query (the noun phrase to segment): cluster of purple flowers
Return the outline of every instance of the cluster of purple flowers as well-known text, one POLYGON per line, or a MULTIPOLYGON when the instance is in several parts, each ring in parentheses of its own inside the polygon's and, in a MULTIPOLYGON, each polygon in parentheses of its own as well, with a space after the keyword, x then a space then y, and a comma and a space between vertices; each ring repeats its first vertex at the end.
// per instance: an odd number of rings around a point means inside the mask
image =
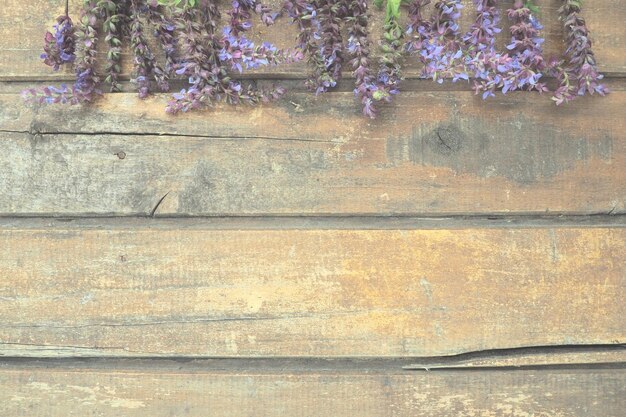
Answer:
POLYGON ((167 107, 169 114, 206 107, 223 100, 230 104, 267 102, 278 98, 284 94, 284 88, 274 87, 267 90, 260 89, 252 84, 245 87, 238 81, 231 79, 228 70, 232 69, 241 72, 245 69, 255 69, 261 66, 294 62, 303 58, 301 50, 283 51, 266 42, 258 46, 243 35, 251 28, 251 12, 258 13, 266 24, 273 24, 277 15, 264 6, 254 0, 233 0, 231 9, 228 13, 230 17, 230 25, 224 27, 220 37, 217 27, 220 16, 216 0, 203 0, 197 7, 184 9, 176 19, 183 46, 182 57, 175 73, 188 77, 190 86, 174 95, 167 107))
MULTIPOLYGON (((344 64, 349 66, 355 79, 354 93, 365 116, 373 118, 377 115, 377 103, 390 102, 399 91, 404 53, 415 57, 424 65, 420 76, 442 84, 446 80, 472 82, 476 93, 487 99, 500 91, 505 94, 511 91, 549 91, 543 79, 548 75, 556 77, 560 84, 552 96, 557 105, 586 94, 607 94, 591 46, 590 33, 581 14, 581 0, 564 0, 559 12, 565 30, 567 47, 562 59, 544 60, 542 30, 532 0, 514 0, 506 14, 510 23, 510 41, 503 52, 496 49, 496 36, 502 31, 498 0, 473 0, 476 17, 468 31, 462 34, 459 23, 463 6, 460 0, 436 0, 430 17, 423 16, 424 9, 432 0, 388 0, 383 35, 379 42, 380 52, 377 71, 372 70, 371 45, 369 38, 369 0, 286 0, 279 13, 256 0, 231 0, 224 29, 219 29, 222 17, 216 0, 86 0, 76 29, 67 13, 57 19, 53 33, 46 32, 43 60, 57 71, 64 64, 73 63, 77 77, 75 85, 26 90, 25 98, 41 103, 79 103, 91 101, 100 91, 101 79, 96 67, 98 37, 103 35, 108 49, 103 81, 111 86, 111 91, 118 91, 122 44, 127 40, 133 54, 133 81, 141 98, 147 97, 153 84, 161 91, 169 91, 169 79, 174 75, 185 76, 190 86, 173 95, 166 111, 173 113, 206 107, 220 101, 236 104, 266 102, 283 96, 284 89, 277 87, 264 90, 251 83, 246 86, 231 77, 231 70, 239 73, 264 66, 295 62, 306 59, 312 68, 307 86, 318 94, 336 87, 341 78, 344 64), (258 15, 264 24, 270 25, 285 13, 299 29, 296 48, 292 50, 281 50, 266 42, 257 45, 244 35, 251 29, 253 14, 258 15), (153 53, 147 35, 149 28, 164 54, 153 53), (400 7, 408 4, 408 24, 404 29, 400 23, 400 7), (164 63, 159 62, 158 55, 164 56, 164 63), (96 27, 102 21, 100 32, 96 27)), ((380 6, 386 0, 373 0, 380 6)))
POLYGON ((278 14, 256 0, 233 0, 228 23, 221 34, 217 30, 221 17, 216 0, 200 0, 188 3, 177 1, 184 7, 166 6, 159 0, 86 0, 76 31, 67 15, 59 18, 53 34, 46 34, 44 61, 56 69, 62 64, 74 62, 77 80, 72 86, 51 87, 25 90, 24 99, 41 103, 79 103, 91 101, 100 91, 101 79, 96 67, 96 50, 99 34, 96 25, 102 21, 102 33, 107 46, 106 64, 104 70, 104 82, 110 84, 112 92, 119 90, 121 48, 124 41, 129 42, 133 56, 133 72, 131 80, 136 85, 140 99, 147 97, 154 83, 160 91, 169 91, 169 79, 173 74, 184 75, 189 79, 190 87, 174 95, 166 110, 173 113, 201 107, 223 100, 233 103, 247 102, 252 103, 271 100, 283 94, 284 90, 279 87, 266 90, 257 89, 253 84, 243 88, 240 82, 231 79, 227 70, 255 69, 261 66, 292 62, 302 59, 302 51, 282 51, 267 42, 257 46, 242 34, 251 28, 252 13, 258 14, 265 25, 273 24, 278 14), (165 63, 160 63, 148 39, 148 26, 164 53, 165 63))
MULTIPOLYGON (((423 20, 419 21, 416 17, 412 15, 412 23, 407 32, 414 37, 407 44, 406 49, 410 52, 416 53, 424 66, 421 77, 429 78, 439 83, 443 83, 444 79, 451 78, 455 82, 459 79, 468 80, 466 64, 458 20, 460 19, 462 6, 460 0, 440 0, 434 5, 435 9, 430 21, 423 20)), ((419 13, 419 8, 415 7, 414 11, 419 13)))
POLYGON ((44 39, 44 53, 40 55, 45 64, 52 67, 54 71, 58 71, 62 65, 74 62, 75 58, 75 37, 74 39, 75 29, 70 16, 64 15, 57 18, 57 22, 54 26, 54 33, 46 32, 44 39))
POLYGON ((400 63, 403 47, 403 31, 398 21, 400 0, 394 0, 394 12, 385 22, 383 38, 380 43, 382 53, 379 62, 379 69, 376 76, 372 75, 370 53, 370 42, 368 38, 368 0, 286 0, 284 7, 293 21, 299 26, 298 46, 307 58, 313 73, 306 83, 316 94, 323 93, 336 86, 342 75, 343 66, 346 62, 352 67, 355 84, 354 94, 361 104, 364 115, 373 118, 376 114, 375 101, 391 101, 391 97, 399 92, 398 85, 401 79, 401 67, 400 63), (344 45, 343 27, 347 27, 347 45, 344 45))
MULTIPOLYGON (((477 44, 469 43, 477 49, 485 46, 483 52, 475 55, 468 64, 471 69, 471 76, 474 80, 474 88, 477 94, 482 93, 483 98, 495 96, 495 92, 500 89, 504 95, 510 91, 522 90, 543 92, 548 90, 541 80, 546 69, 542 47, 544 40, 539 34, 543 28, 531 10, 523 0, 515 0, 512 8, 507 13, 512 24, 510 29, 512 38, 507 47, 508 53, 499 53, 494 49, 493 36, 484 38, 488 40, 489 47, 484 42, 477 44)), ((497 20, 496 1, 489 1, 487 14, 494 17, 483 18, 483 33, 496 32, 494 25, 497 20)))

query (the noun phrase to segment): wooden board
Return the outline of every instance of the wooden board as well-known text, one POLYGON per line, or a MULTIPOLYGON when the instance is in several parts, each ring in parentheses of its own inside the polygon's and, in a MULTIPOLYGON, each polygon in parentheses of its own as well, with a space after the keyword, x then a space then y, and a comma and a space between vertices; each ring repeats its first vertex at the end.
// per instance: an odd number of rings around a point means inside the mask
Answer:
MULTIPOLYGON (((626 9, 609 0, 586 2, 584 13, 591 29, 597 59, 613 93, 606 98, 586 98, 557 109, 546 95, 512 94, 483 103, 464 83, 438 85, 417 79, 420 68, 413 59, 406 62, 403 93, 373 121, 362 118, 347 79, 332 93, 319 97, 302 93, 308 70, 304 64, 261 69, 244 75, 264 83, 280 82, 291 91, 284 102, 256 108, 219 106, 210 111, 173 117, 164 114, 166 94, 141 102, 130 92, 104 96, 90 107, 27 107, 18 94, 28 86, 74 79, 71 71, 52 72, 39 60, 43 34, 63 8, 63 0, 5 1, 0 16, 0 392, 0 417, 174 416, 501 417, 622 417, 626 408, 626 121, 626 25, 626 9)), ((561 0, 541 0, 547 56, 563 51, 562 31, 555 14, 561 0)), ((296 29, 284 21, 271 28, 256 27, 250 35, 287 48, 295 43, 296 29)), ((374 11, 372 41, 381 35, 382 14, 374 11)), ((461 30, 468 28, 475 8, 467 0, 461 30)), ((129 80, 131 56, 124 52, 123 80, 129 80)), ((70 0, 75 17, 81 0, 70 0)), ((507 30, 497 41, 503 47, 507 30)))
POLYGON ((0 231, 0 355, 11 356, 330 356, 439 356, 479 350, 551 345, 617 344, 626 342, 625 269, 626 229, 622 227, 574 228, 476 228, 417 230, 341 230, 335 229, 219 230, 201 222, 149 221, 100 222, 96 225, 55 222, 24 227, 7 223, 0 231))
POLYGON ((0 95, 0 121, 3 150, 0 154, 0 213, 4 215, 149 215, 163 195, 168 195, 159 208, 159 215, 195 215, 334 214, 417 215, 513 213, 616 214, 626 212, 626 118, 618 116, 626 104, 626 91, 617 91, 605 98, 578 100, 566 108, 557 108, 545 97, 522 93, 484 102, 469 92, 406 92, 373 123, 359 115, 351 93, 336 93, 317 99, 310 95, 294 93, 285 104, 248 109, 221 107, 211 112, 170 117, 164 114, 162 97, 141 102, 132 94, 117 94, 103 98, 95 107, 47 107, 33 110, 21 105, 18 95, 0 95))
POLYGON ((119 369, 113 370, 86 368, 80 365, 58 369, 34 368, 0 368, 0 414, 7 416, 34 416, 61 417, 93 415, 116 416, 223 416, 339 416, 380 417, 515 416, 612 417, 621 417, 626 406, 626 372, 623 368, 615 369, 552 370, 456 372, 376 372, 362 373, 357 370, 340 372, 265 372, 261 371, 213 372, 178 364, 178 370, 140 369, 119 369))
MULTIPOLYGON (((20 0, 4 0, 4 11, 0 16, 0 80, 72 78, 71 71, 54 73, 42 63, 40 58, 43 35, 47 29, 51 27, 56 17, 63 13, 65 2, 61 0, 51 0, 32 2, 24 2, 20 0)), ((596 0, 585 4, 583 14, 591 31, 594 48, 600 69, 610 75, 626 74, 626 56, 622 53, 626 45, 626 29, 623 23, 626 19, 626 9, 617 6, 613 0, 596 0)), ((545 49, 547 57, 561 54, 564 48, 562 29, 557 17, 557 10, 561 0, 544 0, 540 5, 542 11, 540 18, 544 25, 545 49)), ((251 37, 255 41, 260 42, 264 40, 270 41, 283 48, 294 47, 297 29, 285 19, 273 27, 267 28, 260 25, 257 18, 251 37)), ((265 69, 255 72, 257 78, 269 74, 273 76, 305 78, 306 74, 306 66, 302 64, 265 69)), ((376 45, 382 33, 383 12, 374 9, 370 22, 372 26, 371 39, 376 45)), ((474 9, 470 0, 464 0, 465 10, 463 15, 462 30, 468 30, 474 15, 474 9)), ((416 77, 420 70, 415 59, 410 59, 405 66, 408 77, 416 77)), ((73 17, 77 18, 82 0, 71 0, 73 17)), ((502 48, 509 38, 507 22, 499 42, 502 48)), ((283 0, 271 0, 266 3, 276 8, 280 7, 283 0)), ((126 73, 129 71, 128 64, 133 59, 125 53, 126 73)), ((510 7, 512 1, 502 2, 502 9, 510 7)), ((224 11, 230 2, 224 2, 224 11)))

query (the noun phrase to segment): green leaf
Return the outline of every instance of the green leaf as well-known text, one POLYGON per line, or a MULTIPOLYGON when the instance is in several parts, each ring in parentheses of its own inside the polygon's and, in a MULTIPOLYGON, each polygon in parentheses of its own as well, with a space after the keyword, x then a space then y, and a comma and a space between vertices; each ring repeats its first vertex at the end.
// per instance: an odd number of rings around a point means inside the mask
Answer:
POLYGON ((533 1, 534 0, 525 0, 524 5, 527 8, 534 14, 538 14, 540 11, 539 7, 534 4, 533 1))
POLYGON ((401 0, 387 0, 386 19, 388 21, 398 18, 400 14, 400 10, 401 0))

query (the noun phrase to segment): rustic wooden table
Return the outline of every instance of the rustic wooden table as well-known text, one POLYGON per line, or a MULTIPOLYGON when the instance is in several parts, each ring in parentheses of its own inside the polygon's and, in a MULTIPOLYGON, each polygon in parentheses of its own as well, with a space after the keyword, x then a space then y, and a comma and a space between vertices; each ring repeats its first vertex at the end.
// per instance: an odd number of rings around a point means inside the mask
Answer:
MULTIPOLYGON (((584 98, 559 109, 539 94, 511 94, 484 102, 465 86, 416 80, 417 68, 408 64, 404 93, 373 122, 360 116, 347 80, 336 91, 317 98, 302 90, 303 66, 253 74, 261 82, 279 79, 292 89, 286 102, 255 108, 218 107, 213 111, 174 117, 164 114, 165 95, 141 101, 131 92, 106 95, 90 107, 26 107, 18 94, 26 86, 72 79, 70 72, 51 74, 38 58, 43 31, 62 10, 63 1, 5 1, 0 16, 0 390, 0 416, 419 416, 518 416, 623 417, 626 409, 626 82, 626 10, 613 0, 588 1, 585 14, 592 30, 597 58, 612 93, 604 99, 584 98)), ((541 1, 549 54, 562 50, 561 33, 556 17, 557 0, 541 1)), ((283 46, 293 43, 295 28, 283 24, 264 30, 263 36, 283 46)))

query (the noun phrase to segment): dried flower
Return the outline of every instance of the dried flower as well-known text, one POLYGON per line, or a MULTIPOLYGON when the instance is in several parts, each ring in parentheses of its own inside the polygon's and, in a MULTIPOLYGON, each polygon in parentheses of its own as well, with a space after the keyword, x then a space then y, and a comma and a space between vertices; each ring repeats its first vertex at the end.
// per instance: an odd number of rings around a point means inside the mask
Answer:
POLYGON ((131 46, 134 56, 134 68, 132 82, 137 84, 139 97, 144 99, 148 96, 150 89, 150 78, 153 77, 161 91, 169 91, 166 72, 157 64, 156 59, 144 35, 144 27, 140 17, 145 10, 143 4, 138 0, 130 0, 130 34, 131 46))
POLYGON ((94 26, 97 22, 98 9, 96 0, 85 0, 83 11, 78 28, 75 33, 76 37, 76 55, 75 66, 77 77, 76 83, 70 88, 66 85, 59 87, 46 87, 39 89, 28 89, 23 92, 24 99, 42 104, 63 103, 77 104, 91 101, 95 95, 100 93, 98 88, 99 78, 95 70, 96 56, 97 33, 94 26))

